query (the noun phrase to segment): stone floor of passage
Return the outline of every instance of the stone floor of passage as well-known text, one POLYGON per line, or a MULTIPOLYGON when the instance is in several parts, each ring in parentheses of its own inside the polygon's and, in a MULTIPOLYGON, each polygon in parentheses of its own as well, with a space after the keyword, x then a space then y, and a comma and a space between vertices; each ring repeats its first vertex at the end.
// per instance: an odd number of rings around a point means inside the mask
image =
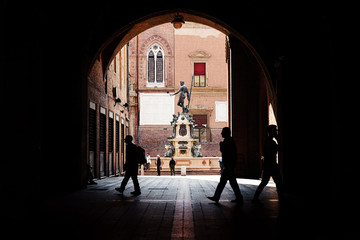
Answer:
MULTIPOLYGON (((219 174, 208 176, 138 176, 142 194, 138 196, 132 196, 133 186, 132 180, 130 179, 123 194, 119 194, 114 188, 120 185, 123 177, 110 177, 98 180, 96 185, 88 185, 86 189, 44 199, 30 211, 21 218, 11 219, 8 230, 15 239, 25 236, 40 239, 201 239, 305 239, 312 230, 308 225, 305 217, 297 207, 286 207, 278 201, 275 184, 271 181, 260 196, 263 206, 250 203, 260 180, 237 179, 245 201, 242 205, 231 202, 235 197, 229 183, 227 183, 218 205, 206 198, 212 196, 220 178, 219 174)), ((311 235, 310 239, 323 239, 317 235, 311 235)), ((27 206, 19 207, 18 211, 27 206)))

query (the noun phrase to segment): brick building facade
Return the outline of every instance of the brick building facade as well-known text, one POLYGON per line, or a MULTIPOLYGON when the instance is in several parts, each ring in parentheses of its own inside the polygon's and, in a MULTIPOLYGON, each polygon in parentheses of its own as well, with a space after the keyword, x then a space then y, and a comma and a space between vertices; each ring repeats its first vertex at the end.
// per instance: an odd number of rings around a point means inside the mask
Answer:
POLYGON ((129 111, 127 106, 128 102, 128 80, 127 45, 125 45, 115 57, 104 74, 102 70, 101 62, 97 59, 94 64, 88 78, 89 111, 88 118, 89 133, 88 142, 89 159, 88 162, 92 170, 94 176, 98 178, 106 176, 117 175, 123 172, 123 168, 125 156, 125 148, 124 139, 126 135, 130 133, 129 126, 129 111))
POLYGON ((180 29, 176 29, 169 23, 156 26, 141 33, 129 42, 130 108, 130 119, 134 119, 134 126, 137 142, 149 152, 151 156, 163 155, 165 151, 164 145, 168 144, 167 137, 173 133, 170 124, 173 114, 180 112, 181 108, 177 106, 178 96, 173 97, 168 94, 173 93, 180 87, 180 81, 184 81, 189 90, 193 84, 189 111, 194 117, 197 127, 195 131, 200 140, 202 147, 201 151, 204 156, 220 156, 219 143, 222 139, 220 133, 222 128, 228 125, 228 113, 227 92, 228 71, 226 55, 226 35, 214 29, 204 25, 188 22, 180 29))

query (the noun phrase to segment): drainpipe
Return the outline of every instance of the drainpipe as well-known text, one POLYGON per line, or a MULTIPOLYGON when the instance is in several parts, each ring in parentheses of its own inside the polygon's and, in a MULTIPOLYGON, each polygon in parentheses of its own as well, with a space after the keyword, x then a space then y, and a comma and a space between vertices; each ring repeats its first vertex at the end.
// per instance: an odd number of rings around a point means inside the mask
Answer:
POLYGON ((138 55, 138 36, 137 34, 136 41, 136 73, 137 87, 136 91, 137 95, 137 133, 137 137, 136 142, 138 146, 139 144, 139 117, 140 119, 139 110, 139 74, 138 69, 139 65, 138 60, 139 62, 138 55))
POLYGON ((127 74, 127 88, 126 97, 129 108, 128 106, 128 113, 130 117, 130 110, 129 112, 130 106, 130 98, 129 94, 130 90, 130 77, 129 72, 130 74, 129 61, 129 43, 127 43, 126 52, 126 58, 127 74))

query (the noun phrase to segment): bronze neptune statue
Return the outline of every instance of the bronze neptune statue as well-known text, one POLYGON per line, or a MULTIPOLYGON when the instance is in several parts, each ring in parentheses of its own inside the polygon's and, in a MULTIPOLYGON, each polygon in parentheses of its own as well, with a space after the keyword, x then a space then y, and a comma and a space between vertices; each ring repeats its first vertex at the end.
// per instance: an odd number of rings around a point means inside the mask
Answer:
POLYGON ((190 95, 187 87, 184 83, 184 81, 180 81, 180 85, 181 85, 178 91, 172 94, 169 95, 171 96, 175 95, 179 93, 180 93, 179 98, 177 105, 181 107, 182 109, 182 113, 186 114, 189 110, 188 107, 184 105, 185 95, 186 93, 188 101, 190 102, 190 95))

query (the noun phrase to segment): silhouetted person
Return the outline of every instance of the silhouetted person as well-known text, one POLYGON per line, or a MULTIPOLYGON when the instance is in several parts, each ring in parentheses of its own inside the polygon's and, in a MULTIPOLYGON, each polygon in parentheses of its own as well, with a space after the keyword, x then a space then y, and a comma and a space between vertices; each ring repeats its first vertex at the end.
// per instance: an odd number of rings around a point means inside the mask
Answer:
POLYGON ((267 184, 272 176, 276 185, 279 199, 281 202, 283 193, 282 190, 283 189, 282 178, 279 167, 276 161, 276 157, 279 149, 278 143, 279 143, 277 131, 277 125, 269 125, 267 129, 268 135, 263 144, 263 154, 264 158, 263 163, 263 167, 262 180, 257 189, 254 195, 252 202, 256 204, 262 204, 260 200, 259 201, 259 196, 264 188, 267 184), (273 141, 275 137, 276 141, 273 141))
POLYGON ((156 163, 158 176, 160 176, 161 164, 161 160, 160 155, 157 155, 157 158, 156 163))
POLYGON ((137 146, 132 143, 133 137, 129 135, 127 135, 125 139, 126 147, 126 155, 125 172, 125 176, 122 182, 120 187, 114 189, 116 190, 122 194, 129 179, 131 176, 134 186, 134 190, 136 191, 131 192, 131 194, 136 195, 140 195, 141 193, 139 183, 137 178, 138 172, 138 162, 136 152, 136 147, 137 146))
POLYGON ((243 197, 240 190, 238 183, 237 183, 234 171, 235 163, 236 163, 237 153, 235 142, 231 136, 230 128, 224 127, 222 130, 221 134, 225 141, 220 142, 220 149, 222 156, 223 170, 221 176, 220 181, 216 189, 214 196, 207 198, 218 203, 221 194, 228 180, 229 180, 231 186, 235 194, 236 198, 235 200, 232 200, 232 202, 243 203, 243 197))
POLYGON ((88 164, 87 165, 87 180, 88 184, 98 184, 92 179, 94 179, 93 175, 91 171, 92 167, 88 164))
POLYGON ((150 169, 151 161, 151 157, 149 153, 147 153, 146 158, 147 163, 146 164, 146 170, 149 170, 150 169))
POLYGON ((170 172, 172 176, 174 174, 175 177, 175 167, 176 163, 174 159, 172 157, 171 160, 169 162, 170 172))

